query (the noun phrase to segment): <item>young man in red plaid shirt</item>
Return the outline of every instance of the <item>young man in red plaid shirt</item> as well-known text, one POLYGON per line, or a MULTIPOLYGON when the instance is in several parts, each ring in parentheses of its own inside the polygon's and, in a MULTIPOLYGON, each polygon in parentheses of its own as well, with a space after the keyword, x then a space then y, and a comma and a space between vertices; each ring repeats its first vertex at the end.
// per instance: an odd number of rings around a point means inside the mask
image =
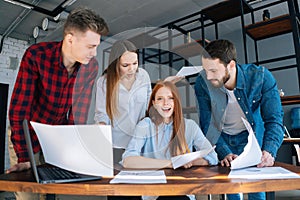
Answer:
MULTIPOLYGON (((30 166, 22 124, 23 120, 35 121, 47 124, 86 124, 95 79, 98 73, 98 63, 95 58, 100 41, 101 35, 107 34, 108 30, 106 22, 97 14, 86 8, 79 8, 70 13, 64 25, 64 39, 60 42, 45 42, 32 45, 26 51, 22 59, 11 99, 9 111, 9 117, 12 134, 11 139, 19 162, 6 171, 9 173, 15 171, 21 171, 30 168, 30 166)), ((35 154, 39 154, 41 149, 36 135, 30 126, 32 137, 33 148, 35 154)))

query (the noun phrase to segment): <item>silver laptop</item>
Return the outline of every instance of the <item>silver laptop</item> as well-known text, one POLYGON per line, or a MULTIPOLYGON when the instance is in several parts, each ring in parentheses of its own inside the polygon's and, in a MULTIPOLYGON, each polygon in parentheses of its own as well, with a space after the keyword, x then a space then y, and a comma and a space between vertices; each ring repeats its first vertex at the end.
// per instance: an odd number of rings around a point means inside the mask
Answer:
POLYGON ((57 183, 76 182, 83 181, 98 180, 102 178, 101 176, 93 176, 76 173, 48 164, 42 165, 37 166, 34 157, 30 134, 28 126, 28 121, 25 119, 23 122, 23 127, 27 146, 31 167, 33 171, 35 178, 38 183, 57 183))

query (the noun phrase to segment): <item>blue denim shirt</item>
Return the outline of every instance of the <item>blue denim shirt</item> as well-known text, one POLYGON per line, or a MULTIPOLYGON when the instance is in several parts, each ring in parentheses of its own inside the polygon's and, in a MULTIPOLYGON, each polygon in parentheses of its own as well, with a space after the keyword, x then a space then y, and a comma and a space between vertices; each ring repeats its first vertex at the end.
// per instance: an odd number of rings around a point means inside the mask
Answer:
MULTIPOLYGON (((250 64, 241 65, 237 64, 237 80, 234 92, 237 100, 247 119, 251 125, 258 141, 262 149, 268 151, 275 158, 278 150, 283 140, 284 129, 283 128, 283 112, 276 82, 270 71, 263 67, 250 64)), ((203 132, 213 145, 218 142, 217 146, 223 146, 226 144, 219 138, 224 124, 223 117, 228 101, 225 89, 224 87, 218 88, 213 87, 209 81, 207 81, 204 69, 197 78, 195 85, 195 92, 198 103, 200 126, 203 132)), ((221 158, 231 153, 228 147, 221 152, 217 152, 221 158)))

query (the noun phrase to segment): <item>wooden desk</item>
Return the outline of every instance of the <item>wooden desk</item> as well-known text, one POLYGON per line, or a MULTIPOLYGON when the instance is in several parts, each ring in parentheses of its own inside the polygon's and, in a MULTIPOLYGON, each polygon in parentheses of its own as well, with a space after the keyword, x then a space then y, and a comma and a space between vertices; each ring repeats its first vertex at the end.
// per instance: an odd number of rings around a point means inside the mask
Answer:
MULTIPOLYGON (((39 184, 34 181, 31 171, 19 172, 21 173, 4 174, 0 175, 0 191, 18 191, 40 193, 64 194, 81 195, 101 195, 99 196, 114 195, 138 196, 143 195, 173 195, 198 194, 213 194, 236 193, 242 192, 244 193, 266 191, 276 191, 300 189, 300 183, 299 179, 250 180, 244 179, 228 179, 227 176, 230 170, 227 168, 219 166, 215 166, 211 167, 194 167, 190 169, 165 170, 167 177, 167 184, 108 184, 111 179, 107 178, 97 181, 84 182, 80 183, 56 184, 39 184)), ((276 165, 284 167, 299 174, 300 176, 300 167, 282 163, 276 163, 276 165)))

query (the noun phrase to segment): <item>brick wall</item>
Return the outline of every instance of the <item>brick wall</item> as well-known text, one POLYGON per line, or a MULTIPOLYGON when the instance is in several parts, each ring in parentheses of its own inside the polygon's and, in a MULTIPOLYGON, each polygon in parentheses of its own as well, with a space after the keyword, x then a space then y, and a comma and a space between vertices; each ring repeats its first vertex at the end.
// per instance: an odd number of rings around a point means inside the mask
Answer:
MULTIPOLYGON (((20 40, 8 37, 6 38, 5 38, 1 54, 0 55, 0 82, 2 83, 9 84, 8 105, 10 100, 11 95, 15 81, 17 73, 19 68, 19 64, 25 51, 29 45, 27 41, 20 40)), ((9 156, 7 150, 7 145, 6 145, 5 160, 5 168, 6 170, 9 166, 9 156)), ((8 118, 7 120, 7 127, 8 125, 8 118)), ((6 139, 6 144, 7 144, 7 137, 6 139)), ((2 35, 1 38, 2 40, 2 35)))
POLYGON ((12 38, 6 37, 8 38, 5 38, 2 51, 0 55, 0 82, 3 83, 9 84, 9 94, 11 94, 16 77, 19 68, 19 64, 25 51, 29 45, 27 41, 20 40, 12 38))

